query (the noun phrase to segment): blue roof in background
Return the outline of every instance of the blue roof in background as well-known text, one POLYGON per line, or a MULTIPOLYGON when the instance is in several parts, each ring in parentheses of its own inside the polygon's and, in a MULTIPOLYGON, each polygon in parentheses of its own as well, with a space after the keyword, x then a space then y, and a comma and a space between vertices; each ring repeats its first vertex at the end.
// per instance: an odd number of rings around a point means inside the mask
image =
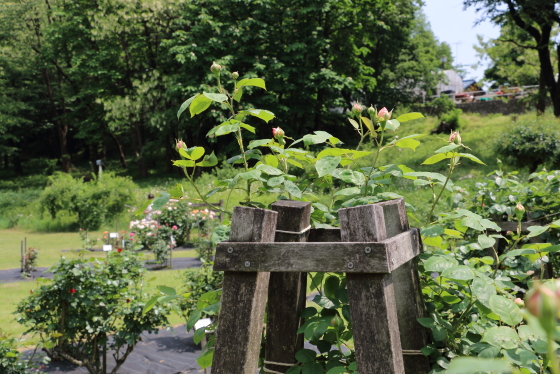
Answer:
POLYGON ((471 85, 476 83, 477 82, 473 79, 465 79, 467 80, 463 80, 463 90, 464 90, 470 86, 471 85))

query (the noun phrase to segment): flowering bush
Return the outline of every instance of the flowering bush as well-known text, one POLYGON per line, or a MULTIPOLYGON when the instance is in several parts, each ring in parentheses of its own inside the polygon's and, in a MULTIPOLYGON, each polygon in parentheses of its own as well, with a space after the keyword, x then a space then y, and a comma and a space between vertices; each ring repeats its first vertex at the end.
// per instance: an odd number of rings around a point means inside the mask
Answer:
POLYGON ((38 249, 30 247, 26 251, 22 260, 24 265, 24 272, 30 275, 35 269, 37 264, 38 256, 38 249))
MULTIPOLYGON (((158 262, 163 265, 167 264, 169 257, 169 252, 175 245, 172 238, 172 232, 175 231, 167 226, 162 226, 156 219, 143 219, 130 222, 130 229, 133 230, 133 243, 138 244, 133 248, 140 249, 145 249, 153 252, 158 262)), ((155 211, 154 214, 157 215, 161 214, 161 211, 155 211)))
POLYGON ((103 365, 99 358, 104 349, 112 349, 116 364, 111 373, 116 373, 132 351, 144 331, 156 333, 161 326, 167 325, 166 308, 160 305, 149 313, 141 314, 147 298, 143 291, 145 271, 138 255, 131 251, 126 250, 119 253, 115 251, 109 252, 106 260, 91 262, 80 259, 69 260, 64 258, 50 270, 54 275, 54 280, 32 291, 28 297, 20 302, 16 311, 16 320, 27 328, 26 333, 37 334, 44 349, 51 358, 62 358, 81 366, 85 366, 91 374, 101 374, 103 365))

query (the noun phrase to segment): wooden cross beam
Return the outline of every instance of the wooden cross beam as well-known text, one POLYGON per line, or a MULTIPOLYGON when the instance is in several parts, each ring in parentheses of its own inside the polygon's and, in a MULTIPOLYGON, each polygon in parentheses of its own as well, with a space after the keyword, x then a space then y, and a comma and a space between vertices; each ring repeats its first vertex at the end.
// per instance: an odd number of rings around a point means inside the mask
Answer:
POLYGON ((420 248, 419 234, 417 229, 412 229, 394 237, 378 242, 338 242, 328 243, 302 242, 288 243, 284 242, 266 243, 234 242, 223 242, 218 244, 214 264, 214 270, 220 271, 261 272, 335 272, 358 273, 390 273, 419 254, 420 248))

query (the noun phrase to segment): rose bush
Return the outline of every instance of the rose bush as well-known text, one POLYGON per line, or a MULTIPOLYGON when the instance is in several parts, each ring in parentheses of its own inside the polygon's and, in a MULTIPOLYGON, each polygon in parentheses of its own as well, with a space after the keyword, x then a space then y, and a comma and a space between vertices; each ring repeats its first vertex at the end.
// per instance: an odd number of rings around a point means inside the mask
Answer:
POLYGON ((53 281, 44 280, 45 284, 31 291, 30 295, 19 303, 16 310, 16 320, 27 328, 26 333, 37 334, 40 344, 51 358, 62 358, 86 368, 90 374, 103 374, 105 352, 111 350, 116 363, 111 373, 116 373, 132 351, 144 332, 157 333, 159 328, 168 325, 166 307, 161 304, 148 313, 141 313, 147 300, 144 290, 145 284, 145 271, 139 256, 132 251, 127 250, 119 252, 115 251, 109 252, 105 260, 86 261, 79 259, 68 260, 64 258, 50 270, 54 275, 53 281))

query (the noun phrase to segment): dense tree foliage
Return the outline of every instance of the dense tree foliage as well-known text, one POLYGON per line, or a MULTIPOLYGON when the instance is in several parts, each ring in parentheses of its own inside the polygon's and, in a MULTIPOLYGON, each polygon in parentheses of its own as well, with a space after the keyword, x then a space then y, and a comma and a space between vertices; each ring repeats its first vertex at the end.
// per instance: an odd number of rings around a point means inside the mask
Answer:
MULTIPOLYGON (((305 1, 301 0, 73 0, 18 0, 0 4, 0 88, 0 150, 6 166, 11 162, 17 172, 22 172, 20 155, 58 159, 63 171, 68 171, 72 163, 118 156, 124 168, 131 157, 139 167, 140 175, 147 175, 147 162, 165 160, 170 171, 174 139, 183 138, 190 144, 213 145, 222 152, 229 146, 205 135, 225 113, 218 108, 199 118, 176 120, 177 107, 195 92, 207 89, 210 77, 209 67, 214 59, 231 72, 238 70, 242 77, 266 77, 269 95, 248 91, 245 105, 265 108, 277 114, 274 122, 295 137, 312 130, 328 130, 341 125, 344 120, 340 114, 355 100, 368 104, 391 107, 415 100, 421 88, 430 92, 438 78, 439 58, 445 56, 451 61, 449 46, 438 42, 431 31, 416 0, 305 1)), ((256 137, 267 136, 270 129, 260 126, 256 137)))
POLYGON ((539 67, 539 80, 542 94, 545 90, 549 93, 554 109, 554 114, 560 117, 560 81, 555 76, 555 70, 552 56, 555 48, 556 55, 560 57, 560 47, 553 41, 554 27, 560 25, 560 8, 557 1, 553 0, 464 0, 464 6, 472 6, 483 13, 484 17, 499 25, 508 27, 515 25, 519 30, 513 33, 513 37, 504 38, 515 45, 518 40, 523 43, 517 45, 529 49, 534 49, 538 55, 539 67))

